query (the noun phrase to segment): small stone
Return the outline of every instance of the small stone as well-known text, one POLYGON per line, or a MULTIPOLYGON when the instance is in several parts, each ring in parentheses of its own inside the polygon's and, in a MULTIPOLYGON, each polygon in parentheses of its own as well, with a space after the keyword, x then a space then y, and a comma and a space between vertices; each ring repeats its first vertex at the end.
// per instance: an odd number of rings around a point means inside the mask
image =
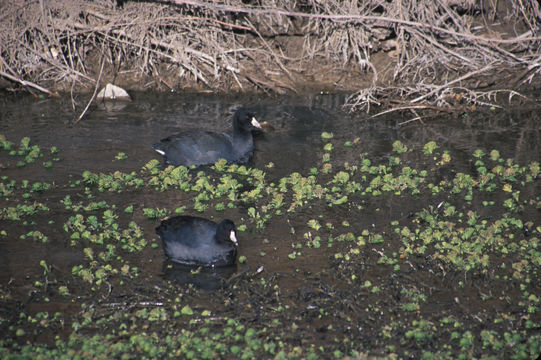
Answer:
POLYGON ((128 93, 124 89, 112 84, 109 83, 98 93, 97 98, 103 100, 126 100, 130 102, 131 98, 128 93))

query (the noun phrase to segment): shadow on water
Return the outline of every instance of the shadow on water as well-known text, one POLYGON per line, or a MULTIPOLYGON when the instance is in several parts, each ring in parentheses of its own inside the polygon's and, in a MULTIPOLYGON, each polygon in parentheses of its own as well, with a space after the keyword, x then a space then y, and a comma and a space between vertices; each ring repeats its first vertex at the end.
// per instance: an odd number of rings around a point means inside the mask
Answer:
POLYGON ((189 266, 169 261, 164 261, 163 268, 164 278, 169 281, 171 281, 183 287, 191 285, 196 288, 208 291, 214 291, 222 288, 227 285, 228 280, 237 272, 237 265, 222 267, 197 267, 189 266))
MULTIPOLYGON (((135 93, 133 103, 96 104, 77 126, 70 125, 75 116, 70 101, 51 99, 38 101, 29 97, 14 99, 0 98, 0 134, 16 144, 25 136, 46 151, 52 146, 58 147, 60 160, 50 168, 39 165, 19 166, 7 152, 0 152, 0 171, 3 181, 51 183, 54 187, 42 193, 31 194, 33 200, 47 205, 49 210, 22 222, 2 219, 1 228, 7 235, 0 237, 0 282, 3 292, 26 304, 33 304, 35 283, 47 273, 62 284, 70 284, 73 292, 88 293, 72 276, 72 268, 88 263, 91 256, 108 256, 84 252, 91 244, 72 246, 65 228, 74 212, 62 202, 68 195, 74 203, 100 200, 100 194, 87 190, 79 183, 84 170, 101 173, 137 172, 152 159, 162 159, 151 149, 150 144, 173 133, 194 128, 230 132, 233 109, 241 105, 252 108, 258 120, 268 123, 265 131, 255 136, 256 150, 250 165, 265 171, 269 184, 296 172, 306 176, 314 167, 320 171, 324 154, 322 132, 333 132, 332 167, 343 170, 368 158, 374 163, 387 163, 394 155, 393 144, 397 139, 411 148, 420 149, 431 140, 453 155, 453 168, 434 172, 431 179, 434 183, 451 182, 457 172, 469 173, 476 170, 471 154, 478 148, 487 152, 497 148, 503 158, 524 164, 538 159, 541 152, 541 119, 538 111, 474 113, 428 122, 397 126, 406 119, 393 118, 371 119, 366 114, 348 115, 342 111, 343 96, 337 95, 322 95, 305 98, 229 98, 195 95, 135 93), (49 238, 45 243, 29 232, 39 230, 49 238), (125 160, 114 159, 121 152, 127 155, 125 160), (42 260, 50 267, 39 265, 42 260)), ((242 281, 240 277, 245 271, 260 269, 280 288, 284 305, 303 307, 301 324, 315 328, 320 342, 328 341, 345 328, 355 333, 362 330, 337 326, 319 310, 330 304, 369 328, 374 319, 356 310, 355 315, 349 312, 368 297, 378 303, 382 299, 351 285, 351 279, 339 274, 343 269, 333 256, 340 247, 331 241, 336 232, 353 232, 356 238, 364 229, 385 234, 391 232, 390 220, 402 223, 424 208, 447 199, 446 195, 406 198, 401 195, 369 198, 359 195, 349 196, 349 207, 316 204, 294 211, 274 216, 261 231, 252 226, 240 234, 239 254, 249 259, 247 264, 218 269, 194 269, 165 261, 154 231, 156 221, 146 219, 141 212, 145 208, 165 208, 172 212, 177 207, 186 205, 186 213, 193 213, 193 198, 180 191, 162 193, 144 189, 131 192, 103 194, 109 205, 121 213, 128 205, 136 210, 129 219, 119 219, 121 228, 128 228, 130 220, 137 223, 152 246, 139 253, 130 253, 116 260, 120 269, 127 264, 138 269, 142 280, 133 285, 136 290, 147 280, 166 279, 177 285, 180 291, 192 285, 196 288, 218 292, 242 281), (321 222, 322 247, 317 251, 302 244, 315 244, 316 231, 306 226, 311 219, 321 222), (331 302, 333 298, 347 299, 338 305, 331 302)), ((398 276, 390 275, 391 270, 368 261, 384 250, 398 251, 402 244, 398 243, 383 246, 361 255, 356 270, 363 281, 388 276, 388 288, 394 290, 393 297, 400 298, 404 283, 416 281, 433 290, 434 300, 426 308, 437 313, 453 295, 448 283, 456 279, 453 274, 442 278, 426 272, 405 271, 398 276)), ((251 203, 220 211, 210 208, 203 216, 218 219, 228 217, 239 223, 249 223, 251 203)), ((127 297, 110 283, 108 292, 99 295, 104 299, 127 297)), ((6 192, 4 206, 16 207, 16 200, 6 192)), ((531 213, 522 217, 539 225, 539 214, 531 213)), ((530 194, 520 194, 534 198, 541 192, 537 182, 530 194)), ((260 294, 260 298, 274 309, 273 297, 260 294)), ((8 313, 19 305, 9 302, 1 311, 8 313)), ((405 158, 413 163, 427 159, 406 154, 405 158)), ((463 305, 464 311, 477 310, 472 302, 463 305)), ((65 311, 79 311, 66 304, 65 311)), ((330 177, 326 183, 334 186, 330 177)))

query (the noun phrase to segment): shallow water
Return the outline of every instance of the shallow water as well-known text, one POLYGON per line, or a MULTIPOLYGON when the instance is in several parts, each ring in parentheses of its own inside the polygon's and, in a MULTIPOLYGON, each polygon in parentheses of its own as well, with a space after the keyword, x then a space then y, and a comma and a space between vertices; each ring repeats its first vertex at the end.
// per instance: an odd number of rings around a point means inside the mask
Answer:
MULTIPOLYGON (((2 173, 16 180, 26 179, 32 182, 65 182, 77 177, 85 170, 105 172, 138 170, 151 159, 162 159, 149 145, 164 137, 188 128, 201 128, 226 132, 231 131, 231 115, 235 107, 242 105, 255 109, 258 118, 272 125, 272 132, 256 135, 257 149, 251 164, 256 167, 262 167, 270 162, 274 162, 273 176, 278 178, 294 171, 305 171, 316 159, 316 149, 322 129, 332 129, 333 118, 330 112, 338 109, 325 109, 315 106, 307 100, 308 104, 267 104, 255 98, 242 104, 239 100, 197 96, 141 94, 136 94, 133 103, 107 104, 97 104, 78 125, 71 125, 75 116, 69 101, 52 99, 39 101, 29 97, 14 101, 3 99, 0 132, 16 144, 23 137, 30 137, 32 143, 46 149, 54 145, 61 151, 61 161, 54 164, 54 171, 43 168, 38 173, 31 167, 2 169, 2 173), (125 152, 129 157, 123 161, 113 161, 118 152, 125 152)), ((68 266, 81 259, 77 256, 70 262, 70 256, 56 256, 63 248, 40 247, 30 252, 25 244, 10 243, 5 245, 9 251, 2 254, 12 261, 4 261, 2 267, 13 264, 0 270, 2 280, 6 281, 16 274, 28 273, 26 267, 44 258, 50 258, 47 253, 53 254, 53 263, 68 262, 68 266), (20 257, 27 259, 24 263, 19 262, 20 257)), ((54 203, 59 202, 67 194, 73 193, 69 188, 63 187, 47 193, 46 201, 54 203)), ((58 208, 51 215, 57 224, 65 221, 62 209, 58 208)), ((154 197, 147 206, 164 207, 154 197)), ((120 196, 115 203, 123 207, 124 197, 120 196)), ((62 231, 52 236, 63 238, 62 231)), ((154 223, 146 227, 151 231, 154 223)), ((160 272, 157 267, 152 271, 160 272)))
MULTIPOLYGON (((541 122, 537 109, 508 112, 499 111, 464 114, 457 118, 434 119, 400 126, 407 119, 390 116, 372 119, 366 114, 348 115, 342 111, 343 96, 323 95, 301 98, 218 97, 198 95, 135 93, 133 103, 95 104, 79 124, 71 125, 76 115, 68 98, 37 100, 31 97, 0 98, 0 133, 16 144, 25 136, 46 151, 53 145, 59 149, 59 161, 50 169, 40 166, 17 167, 5 151, 0 154, 0 175, 19 182, 25 179, 56 184, 35 199, 51 207, 44 216, 35 216, 30 224, 2 220, 0 229, 8 233, 0 239, 0 285, 16 299, 32 304, 32 283, 43 276, 42 260, 51 265, 57 281, 73 282, 71 268, 87 261, 80 247, 71 247, 62 226, 71 214, 59 203, 67 194, 75 201, 86 201, 86 195, 79 187, 70 187, 86 169, 94 172, 139 171, 149 160, 161 158, 150 148, 150 144, 168 135, 189 128, 201 128, 230 132, 231 115, 235 106, 243 105, 253 109, 258 120, 268 123, 263 132, 255 136, 256 150, 250 166, 265 170, 269 184, 296 171, 304 175, 321 161, 324 131, 333 133, 332 165, 338 168, 346 163, 355 164, 366 153, 373 162, 385 162, 393 153, 393 143, 398 139, 411 148, 420 149, 431 140, 453 155, 453 168, 433 175, 450 181, 455 172, 470 172, 475 168, 470 156, 476 149, 499 150, 502 157, 523 164, 541 160, 541 122), (18 238, 32 229, 41 229, 50 238, 46 244, 18 238), (126 160, 114 160, 119 151, 128 155, 126 160), (347 141, 355 142, 353 148, 338 146, 347 141)), ((210 291, 223 286, 243 272, 259 269, 279 282, 284 304, 294 307, 299 301, 325 303, 321 294, 341 296, 351 290, 346 280, 336 276, 331 256, 336 249, 303 250, 304 255, 292 261, 289 256, 295 244, 303 243, 307 220, 315 219, 339 229, 345 218, 350 224, 344 231, 358 232, 362 229, 386 233, 390 220, 403 221, 429 204, 436 206, 440 199, 422 196, 416 198, 384 197, 368 199, 358 208, 310 206, 299 212, 273 217, 262 231, 251 228, 240 235, 239 254, 248 258, 248 263, 225 271, 225 275, 205 271, 191 283, 206 282, 201 287, 210 291)), ((159 244, 153 230, 159 221, 148 221, 139 212, 144 207, 176 209, 180 204, 188 206, 186 213, 200 215, 190 210, 191 202, 182 193, 170 191, 166 193, 139 191, 135 193, 106 194, 108 203, 116 205, 120 211, 130 204, 136 207, 135 219, 145 233, 145 237, 159 244)), ((182 269, 175 275, 174 269, 166 268, 160 246, 127 256, 129 263, 154 280, 141 287, 159 286, 164 278, 176 282, 181 290, 191 280, 182 269)), ((453 297, 445 282, 455 278, 440 279, 408 272, 404 275, 434 289, 433 311, 439 311, 453 297)), ((237 224, 247 222, 247 205, 240 205, 223 213, 210 210, 203 216, 232 218, 237 224)), ((368 265, 363 271, 363 279, 375 279, 389 273, 388 269, 368 265)), ((523 220, 539 225, 539 212, 522 214, 523 220)), ((540 194, 539 182, 523 196, 534 198, 540 194)), ((321 319, 310 325, 318 329, 328 327, 330 321, 321 319)), ((464 306, 473 311, 483 307, 472 302, 464 306)), ((386 248, 397 250, 400 244, 388 244, 386 248)), ((85 102, 79 99, 79 112, 85 102)), ((59 310, 68 305, 57 303, 59 310)), ((48 311, 56 311, 52 302, 48 311)), ((321 335, 322 343, 329 339, 321 335)))
MULTIPOLYGON (((40 100, 28 96, 16 99, 3 98, 1 103, 0 134, 17 144, 22 137, 30 137, 32 143, 44 148, 55 146, 60 150, 61 161, 54 165, 54 170, 32 167, 2 169, 1 174, 17 180, 26 179, 30 181, 61 182, 77 177, 85 170, 105 172, 138 170, 151 159, 162 158, 148 146, 157 140, 185 129, 198 128, 227 132, 231 130, 231 116, 235 108, 242 105, 254 110, 259 121, 267 122, 266 131, 255 135, 256 151, 250 166, 263 169, 271 162, 275 166, 266 173, 271 182, 294 172, 305 174, 317 161, 321 154, 321 131, 333 132, 336 142, 359 139, 359 153, 369 153, 371 159, 383 159, 392 154, 392 143, 398 139, 410 146, 421 146, 429 141, 436 141, 439 146, 463 158, 455 170, 468 172, 472 166, 468 159, 475 149, 499 149, 503 158, 511 158, 520 163, 538 159, 541 152, 541 121, 536 110, 515 114, 475 114, 459 119, 432 120, 421 124, 417 122, 406 126, 397 126, 406 119, 392 117, 371 119, 365 114, 350 116, 342 111, 343 96, 337 95, 317 95, 305 98, 228 98, 198 95, 135 93, 133 103, 96 103, 78 125, 71 125, 77 114, 73 112, 71 100, 65 98, 40 100), (126 152, 128 159, 121 161, 113 161, 118 152, 126 152)), ((56 264, 67 262, 66 267, 81 260, 80 254, 62 246, 39 246, 29 251, 26 242, 4 241, 2 255, 5 259, 0 266, 0 278, 4 282, 21 273, 27 274, 39 260, 45 258, 56 264)), ((393 204, 392 198, 388 204, 374 204, 385 209, 367 219, 359 219, 359 225, 378 226, 398 217, 407 216, 417 205, 407 210, 407 204, 393 204)), ((288 236, 290 227, 307 221, 303 219, 288 219, 289 224, 276 224, 265 232, 270 237, 288 236)), ((55 203, 73 192, 68 188, 64 187, 46 193, 46 201, 55 203)), ((357 161, 357 154, 337 148, 333 158, 338 162, 357 161)), ((274 248, 274 243, 262 244, 254 238, 255 245, 247 246, 248 256, 274 248)), ((166 199, 161 202, 159 197, 152 197, 146 205, 150 207, 176 206, 166 199)), ((65 222, 63 211, 60 207, 49 216, 57 223, 65 222)), ((277 269, 288 263, 286 256, 290 249, 275 257, 277 269)), ((114 202, 121 207, 131 199, 121 195, 114 202)), ((338 208, 334 218, 324 219, 333 223, 341 220, 341 214, 338 208)), ((312 258, 309 263, 316 269, 324 267, 312 258)), ((64 233, 52 230, 51 237, 63 238, 64 233)), ((86 103, 86 99, 79 99, 79 107, 86 103)), ((154 224, 145 227, 151 231, 154 224)), ((152 272, 161 272, 156 266, 152 272)))

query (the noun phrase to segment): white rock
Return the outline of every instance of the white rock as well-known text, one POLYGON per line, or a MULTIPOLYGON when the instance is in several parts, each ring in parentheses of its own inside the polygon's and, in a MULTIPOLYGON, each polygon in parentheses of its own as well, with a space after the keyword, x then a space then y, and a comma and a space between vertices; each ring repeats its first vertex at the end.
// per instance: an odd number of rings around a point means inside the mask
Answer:
POLYGON ((103 99, 108 100, 131 100, 131 98, 127 92, 124 89, 112 84, 108 83, 105 87, 101 89, 97 96, 97 98, 103 100, 103 99))

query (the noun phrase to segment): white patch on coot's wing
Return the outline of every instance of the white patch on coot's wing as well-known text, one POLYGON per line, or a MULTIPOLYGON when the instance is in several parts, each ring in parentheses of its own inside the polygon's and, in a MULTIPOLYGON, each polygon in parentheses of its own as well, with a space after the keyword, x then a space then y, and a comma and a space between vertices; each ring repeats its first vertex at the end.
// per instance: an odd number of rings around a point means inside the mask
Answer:
POLYGON ((162 155, 165 155, 165 151, 158 149, 154 149, 155 151, 162 155))
POLYGON ((230 235, 230 240, 236 245, 238 245, 238 241, 236 237, 236 234, 234 230, 231 230, 230 235))
POLYGON ((257 128, 261 129, 261 126, 259 122, 257 121, 255 117, 252 117, 251 123, 252 125, 253 126, 257 128))

